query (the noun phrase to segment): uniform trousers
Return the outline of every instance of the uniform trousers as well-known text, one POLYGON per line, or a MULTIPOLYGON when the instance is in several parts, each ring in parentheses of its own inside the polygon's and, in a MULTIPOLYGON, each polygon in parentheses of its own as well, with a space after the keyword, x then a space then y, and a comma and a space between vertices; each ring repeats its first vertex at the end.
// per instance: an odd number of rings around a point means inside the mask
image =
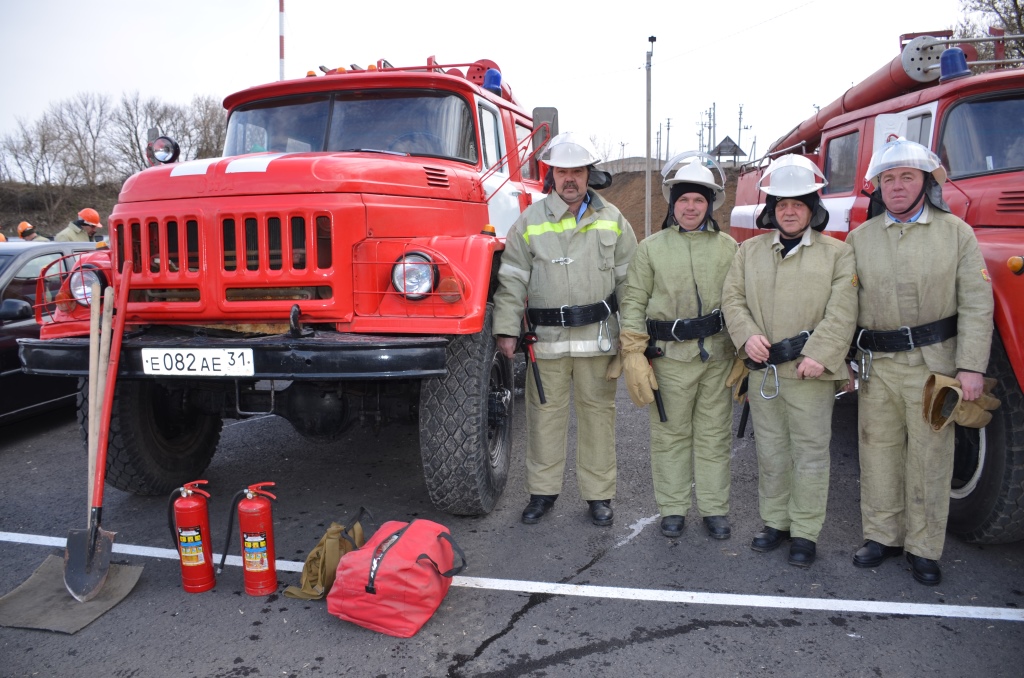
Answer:
MULTIPOLYGON (((760 394, 763 370, 750 372, 748 396, 755 432, 759 474, 758 486, 760 515, 766 526, 791 532, 791 536, 816 542, 825 520, 829 484, 831 425, 837 382, 814 379, 779 379, 778 397, 767 399, 760 394)), ((763 391, 770 396, 775 389, 770 373, 763 391)))
POLYGON ((617 381, 605 380, 605 373, 613 355, 588 357, 567 357, 537 360, 547 404, 540 403, 532 369, 528 366, 525 398, 527 407, 527 445, 526 476, 527 490, 531 495, 560 495, 567 450, 571 392, 577 420, 576 468, 579 490, 584 501, 613 499, 616 488, 615 419, 615 398, 617 381))
POLYGON ((733 364, 732 360, 687 362, 661 358, 652 362, 664 403, 668 421, 661 423, 656 404, 649 405, 651 427, 651 460, 655 497, 662 516, 687 514, 691 503, 691 488, 695 484, 698 511, 702 517, 728 515, 729 508, 732 405, 731 392, 724 384, 733 364))
POLYGON ((948 514, 954 455, 954 425, 937 432, 933 430, 923 417, 923 387, 931 372, 926 364, 910 365, 886 358, 874 360, 868 382, 861 381, 858 396, 859 450, 861 470, 861 508, 864 538, 890 546, 902 546, 914 555, 937 560, 942 556, 948 514))

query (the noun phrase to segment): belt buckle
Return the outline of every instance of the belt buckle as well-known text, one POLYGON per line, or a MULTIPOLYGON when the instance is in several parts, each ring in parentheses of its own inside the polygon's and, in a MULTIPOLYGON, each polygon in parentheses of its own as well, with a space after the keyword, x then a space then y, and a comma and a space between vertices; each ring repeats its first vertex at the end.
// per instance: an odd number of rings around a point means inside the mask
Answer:
POLYGON ((897 331, 903 332, 906 336, 909 343, 910 348, 907 350, 914 350, 915 346, 912 335, 912 329, 908 326, 901 326, 897 331))
POLYGON ((719 308, 717 308, 712 311, 711 315, 716 316, 718 320, 718 328, 716 332, 724 330, 725 325, 724 320, 724 316, 719 308))
POLYGON ((563 305, 559 308, 560 318, 560 324, 563 328, 567 327, 566 323, 565 314, 566 309, 570 307, 567 305, 563 305))

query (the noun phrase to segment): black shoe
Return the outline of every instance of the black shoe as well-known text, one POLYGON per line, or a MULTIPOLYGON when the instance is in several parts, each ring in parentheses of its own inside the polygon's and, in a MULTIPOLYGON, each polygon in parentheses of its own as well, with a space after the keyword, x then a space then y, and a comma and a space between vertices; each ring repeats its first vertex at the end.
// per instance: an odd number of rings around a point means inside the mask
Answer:
POLYGON ((602 526, 608 526, 612 524, 613 520, 613 511, 610 505, 610 500, 588 500, 589 509, 592 521, 595 525, 602 526))
POLYGON ((525 524, 536 524, 545 513, 552 508, 558 495, 535 495, 531 494, 529 503, 522 513, 522 522, 525 524))
POLYGON ((764 526, 761 532, 756 534, 751 543, 751 548, 756 551, 763 552, 767 552, 775 549, 781 545, 783 541, 790 539, 790 532, 776 529, 768 526, 764 526))
POLYGON ((907 561, 911 564, 913 576, 916 581, 927 586, 933 586, 938 585, 941 581, 941 571, 936 561, 915 555, 907 551, 906 556, 907 561))
POLYGON ((816 555, 816 545, 813 541, 803 538, 793 538, 790 549, 789 564, 799 567, 806 568, 811 566, 815 559, 816 555))
POLYGON ((727 516, 707 516, 703 518, 704 525, 710 537, 720 540, 728 539, 731 535, 731 530, 727 516))
POLYGON ((670 515, 662 518, 661 525, 662 534, 667 537, 674 538, 680 537, 684 528, 685 517, 677 515, 670 515))
POLYGON ((867 540, 861 548, 857 550, 853 558, 853 564, 858 567, 863 568, 873 568, 878 566, 886 559, 892 557, 897 556, 903 553, 903 548, 900 546, 886 546, 874 540, 867 540))

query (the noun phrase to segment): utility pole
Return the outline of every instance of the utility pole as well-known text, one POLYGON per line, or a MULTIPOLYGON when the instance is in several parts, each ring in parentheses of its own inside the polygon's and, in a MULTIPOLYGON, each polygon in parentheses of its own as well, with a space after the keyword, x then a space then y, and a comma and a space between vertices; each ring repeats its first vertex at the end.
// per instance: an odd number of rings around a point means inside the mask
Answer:
POLYGON ((698 129, 698 133, 699 143, 698 148, 699 152, 704 153, 704 127, 703 112, 701 112, 700 119, 697 123, 698 129))
POLYGON ((645 161, 646 165, 645 180, 645 238, 650 236, 651 230, 651 99, 651 63, 656 36, 649 36, 650 49, 646 55, 647 104, 646 117, 646 156, 645 161))
POLYGON ((670 153, 669 142, 671 126, 671 118, 668 118, 666 125, 666 154, 665 152, 666 161, 670 157, 670 153))
POLYGON ((285 14, 284 5, 284 0, 279 0, 279 80, 284 81, 284 18, 285 14))
MULTIPOLYGON (((749 126, 744 127, 742 123, 743 117, 743 104, 739 104, 739 121, 737 139, 737 146, 741 152, 742 148, 741 143, 741 137, 743 129, 750 129, 753 127, 749 126)), ((737 161, 734 156, 734 166, 737 161)), ((747 156, 752 160, 752 153, 751 156, 747 156)))
POLYGON ((661 161, 661 154, 662 126, 659 122, 659 127, 656 136, 656 156, 658 160, 659 165, 661 161))

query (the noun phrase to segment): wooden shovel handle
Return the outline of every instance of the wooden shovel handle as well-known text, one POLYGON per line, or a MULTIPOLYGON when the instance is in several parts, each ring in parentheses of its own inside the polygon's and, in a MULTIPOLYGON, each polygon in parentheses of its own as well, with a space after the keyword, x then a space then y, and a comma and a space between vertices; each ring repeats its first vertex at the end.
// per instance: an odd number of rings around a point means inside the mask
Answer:
POLYGON ((97 440, 97 450, 96 471, 94 480, 92 508, 102 508, 108 440, 117 373, 126 317, 126 310, 129 293, 132 270, 132 260, 125 260, 122 268, 120 286, 118 291, 112 330, 108 333, 110 338, 108 357, 102 395, 102 410, 100 416, 97 440))

